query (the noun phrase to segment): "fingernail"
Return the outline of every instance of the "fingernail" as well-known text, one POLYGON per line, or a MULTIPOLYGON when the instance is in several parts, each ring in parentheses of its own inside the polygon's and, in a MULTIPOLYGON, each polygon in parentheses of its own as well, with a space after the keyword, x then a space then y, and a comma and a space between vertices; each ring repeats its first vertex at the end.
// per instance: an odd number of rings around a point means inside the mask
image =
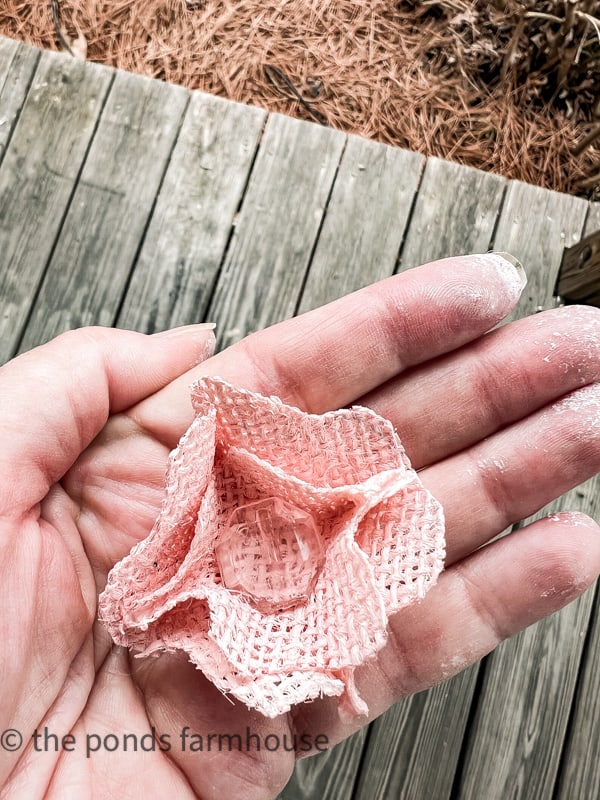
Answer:
POLYGON ((199 342, 202 346, 191 366, 201 363, 213 355, 216 347, 216 340, 213 332, 215 328, 215 323, 209 322, 182 326, 157 333, 152 335, 158 338, 170 339, 185 338, 194 340, 194 334, 198 337, 199 342))
POLYGON ((518 280, 519 292, 522 292, 527 283, 527 276, 523 266, 519 260, 512 254, 502 251, 493 251, 488 254, 489 255, 497 257, 499 265, 501 265, 505 270, 508 279, 512 282, 518 280), (512 266, 510 270, 506 269, 506 263, 512 266))
POLYGON ((187 336, 194 332, 211 331, 215 329, 216 324, 212 322, 208 322, 206 323, 201 323, 182 326, 170 329, 153 334, 153 336, 166 338, 171 337, 175 338, 176 337, 185 335, 187 336))

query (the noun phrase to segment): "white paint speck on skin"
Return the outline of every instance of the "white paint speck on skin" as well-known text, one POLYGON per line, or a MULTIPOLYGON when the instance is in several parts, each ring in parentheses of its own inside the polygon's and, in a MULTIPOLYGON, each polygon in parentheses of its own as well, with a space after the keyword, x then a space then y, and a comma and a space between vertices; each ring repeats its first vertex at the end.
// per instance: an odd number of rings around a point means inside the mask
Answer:
POLYGON ((497 269, 499 275, 503 280, 512 298, 517 299, 521 294, 527 282, 527 277, 525 271, 516 258, 510 254, 506 252, 507 259, 501 253, 488 253, 480 257, 486 259, 486 264, 493 263, 497 269), (513 264, 508 258, 513 259, 518 265, 513 264))
POLYGON ((544 411, 542 416, 544 420, 543 425, 555 426, 559 424, 567 426, 570 438, 579 442, 592 442, 600 438, 600 383, 594 383, 575 390, 549 406, 544 411), (556 415, 565 415, 571 415, 568 420, 560 421, 556 419, 556 415))
POLYGON ((563 511, 565 512, 556 513, 549 515, 546 519, 553 522, 558 522, 563 524, 567 524, 572 527, 586 527, 586 520, 581 512, 573 511, 563 511))
MULTIPOLYGON (((581 361, 598 362, 600 355, 600 315, 597 309, 590 307, 579 307, 575 309, 554 310, 550 313, 568 313, 572 321, 572 327, 561 331, 553 331, 551 335, 539 343, 543 348, 542 361, 549 363, 561 359, 558 365, 563 374, 573 370, 573 364, 581 361)), ((536 320, 536 327, 541 328, 547 326, 547 318, 542 314, 536 320)))
POLYGON ((576 412, 586 416, 588 427, 600 427, 600 383, 594 383, 577 390, 558 401, 551 406, 552 413, 576 412))

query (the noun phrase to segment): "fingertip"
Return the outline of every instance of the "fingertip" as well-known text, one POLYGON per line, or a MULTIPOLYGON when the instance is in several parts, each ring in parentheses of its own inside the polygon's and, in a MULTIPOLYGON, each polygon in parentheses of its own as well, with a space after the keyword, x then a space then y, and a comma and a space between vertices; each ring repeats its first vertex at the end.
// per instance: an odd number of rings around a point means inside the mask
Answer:
POLYGON ((440 327, 448 327, 450 349, 454 349, 490 330, 513 311, 527 282, 525 271, 521 263, 512 254, 490 252, 448 257, 399 274, 410 288, 413 313, 417 317, 421 306, 428 305, 430 313, 436 311, 435 325, 430 325, 432 332, 440 327))
POLYGON ((524 268, 520 261, 510 253, 497 251, 488 253, 489 258, 494 259, 499 273, 504 279, 509 290, 517 298, 519 298, 527 284, 528 279, 524 268))
POLYGON ((506 252, 492 251, 482 254, 475 254, 464 256, 461 260, 465 261, 469 272, 474 271, 474 284, 483 287, 493 287, 502 298, 510 304, 510 310, 517 303, 527 283, 527 275, 521 262, 513 255, 506 252))
POLYGON ((532 532, 544 536, 544 546, 537 551, 537 557, 532 560, 532 565, 539 578, 540 595, 545 601, 552 602, 552 598, 558 599, 556 609, 577 598, 592 585, 600 573, 600 527, 597 522, 585 513, 577 511, 564 511, 551 514, 528 527, 532 532))
POLYGON ((591 517, 583 512, 568 510, 549 514, 546 518, 549 522, 553 522, 570 527, 583 527, 588 528, 600 534, 600 525, 591 517))

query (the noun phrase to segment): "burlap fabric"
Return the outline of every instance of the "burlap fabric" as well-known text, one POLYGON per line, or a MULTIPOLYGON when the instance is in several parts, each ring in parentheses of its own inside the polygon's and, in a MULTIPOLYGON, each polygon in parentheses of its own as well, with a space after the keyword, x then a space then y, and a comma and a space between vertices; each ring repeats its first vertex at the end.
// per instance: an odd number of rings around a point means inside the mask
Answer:
POLYGON ((163 507, 150 534, 112 569, 98 611, 115 642, 145 655, 166 650, 183 650, 217 687, 270 717, 289 711, 291 705, 326 695, 341 696, 341 705, 363 715, 369 711, 354 688, 353 671, 386 644, 388 616, 424 596, 444 566, 444 526, 441 506, 424 487, 411 466, 391 423, 362 406, 314 416, 272 399, 232 386, 217 378, 204 378, 192 388, 195 419, 170 457, 163 507))

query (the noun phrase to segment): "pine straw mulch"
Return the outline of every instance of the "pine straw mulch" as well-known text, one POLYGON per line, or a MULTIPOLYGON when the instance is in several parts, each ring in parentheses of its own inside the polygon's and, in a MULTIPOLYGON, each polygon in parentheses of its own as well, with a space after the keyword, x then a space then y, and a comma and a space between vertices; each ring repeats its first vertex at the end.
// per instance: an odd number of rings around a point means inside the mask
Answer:
POLYGON ((1 0, 0 33, 49 49, 68 49, 74 55, 303 118, 394 145, 445 158, 549 188, 596 198, 600 197, 600 134, 600 85, 600 0, 488 0, 434 0, 391 2, 380 0, 204 0, 47 0, 37 3, 1 0))

